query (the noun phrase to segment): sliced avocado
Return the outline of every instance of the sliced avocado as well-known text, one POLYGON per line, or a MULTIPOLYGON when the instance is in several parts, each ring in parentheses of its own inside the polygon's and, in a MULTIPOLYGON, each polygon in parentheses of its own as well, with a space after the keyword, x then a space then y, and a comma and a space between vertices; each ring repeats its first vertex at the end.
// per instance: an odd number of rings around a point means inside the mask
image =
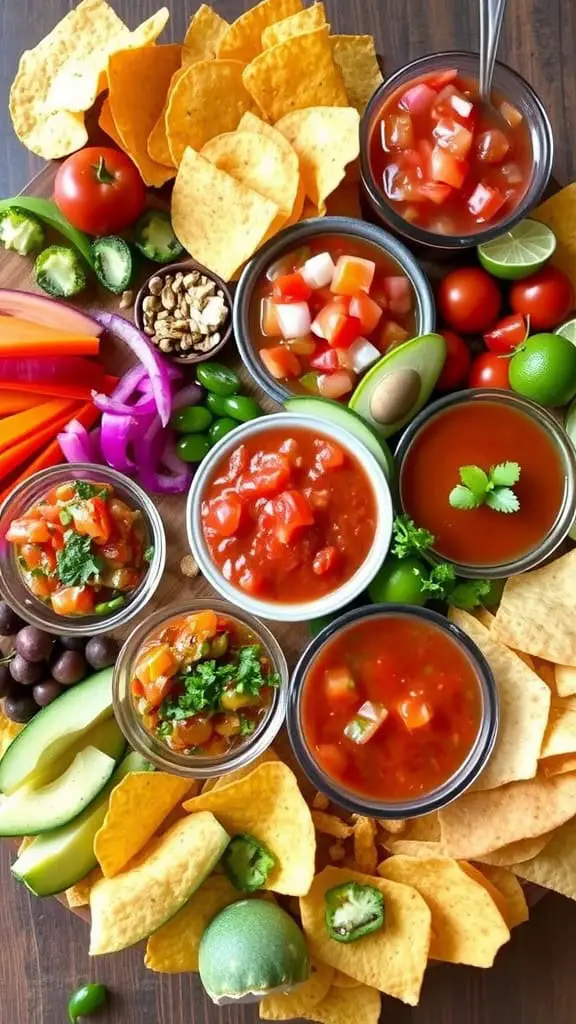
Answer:
POLYGON ((65 772, 52 782, 39 788, 29 786, 21 787, 19 791, 4 799, 0 805, 0 836, 36 835, 62 826, 76 818, 98 795, 109 780, 115 767, 115 760, 96 748, 89 746, 79 753, 65 772))
POLYGON ((129 773, 155 770, 142 755, 131 751, 122 761, 99 796, 76 819, 60 828, 38 836, 16 860, 11 869, 14 876, 38 896, 48 896, 61 892, 84 878, 98 864, 94 852, 94 838, 105 819, 112 789, 129 773))
POLYGON ((439 334, 429 334, 414 338, 391 350, 369 370, 360 382, 349 402, 349 408, 358 414, 377 431, 379 437, 385 438, 402 429, 421 409, 429 397, 443 368, 446 356, 445 340, 439 334))
MULTIPOLYGON (((574 399, 568 408, 565 418, 565 430, 573 445, 576 447, 576 399, 574 399)), ((569 536, 571 539, 576 541, 576 519, 570 531, 569 536)))
POLYGON ((37 776, 42 777, 51 766, 90 729, 112 713, 112 668, 107 668, 69 689, 49 705, 41 710, 15 738, 0 761, 0 791, 9 795, 25 783, 31 784, 37 776))
POLYGON ((88 730, 56 760, 50 763, 34 774, 32 786, 36 789, 53 781, 65 772, 80 752, 88 746, 93 746, 118 762, 125 752, 126 746, 126 740, 112 714, 110 716, 88 730))
POLYGON ((365 422, 361 416, 337 402, 329 399, 296 396, 285 401, 284 406, 287 411, 325 420, 329 423, 333 423, 348 431, 361 441, 376 459, 389 481, 393 478, 394 470, 394 462, 393 457, 384 439, 376 435, 372 427, 365 422))

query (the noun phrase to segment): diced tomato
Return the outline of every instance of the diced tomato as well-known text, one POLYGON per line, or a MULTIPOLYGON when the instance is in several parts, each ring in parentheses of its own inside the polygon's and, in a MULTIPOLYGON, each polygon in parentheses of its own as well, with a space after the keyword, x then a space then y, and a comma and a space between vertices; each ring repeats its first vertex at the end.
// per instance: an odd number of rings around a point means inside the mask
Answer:
POLYGON ((243 511, 242 499, 234 492, 229 493, 214 499, 208 504, 208 511, 204 519, 207 528, 214 531, 218 535, 224 537, 232 537, 237 533, 241 523, 243 511))
POLYGON ((289 458, 279 453, 264 453, 255 465, 252 459, 249 473, 243 474, 238 481, 237 488, 240 494, 252 498, 271 497, 278 493, 289 483, 292 473, 292 468, 289 458))
POLYGON ((94 610, 95 598, 95 592, 90 586, 72 586, 63 588, 52 594, 51 599, 52 608, 57 614, 64 615, 89 614, 94 610))
POLYGON ((373 701, 366 701, 358 710, 354 716, 346 725, 344 729, 344 735, 352 742, 359 745, 363 745, 369 742, 387 719, 389 713, 387 708, 381 703, 373 701))
POLYGON ((327 345, 317 345, 317 350, 310 360, 310 365, 315 369, 325 373, 329 373, 338 370, 340 366, 338 352, 327 345))
POLYGON ((188 627, 191 633, 198 639, 202 641, 212 638, 218 632, 219 624, 218 615, 211 609, 205 609, 191 615, 188 620, 188 627))
POLYGON ((112 530, 112 522, 107 503, 100 498, 95 497, 70 507, 76 533, 90 537, 97 543, 106 545, 112 530))
POLYGON ((321 576, 328 573, 337 566, 340 560, 340 556, 338 550, 333 546, 329 546, 321 549, 317 552, 313 560, 313 570, 316 575, 321 576))
POLYGON ((424 197, 437 205, 441 205, 452 195, 453 191, 451 186, 441 182, 426 182, 421 185, 421 193, 424 197))
POLYGON ((447 85, 453 83, 456 79, 458 75, 458 69, 447 69, 447 70, 432 74, 426 81, 430 87, 436 90, 442 89, 447 85))
POLYGON ((141 681, 141 685, 143 690, 143 696, 150 708, 158 708, 170 693, 173 686, 172 680, 166 676, 160 676, 154 680, 151 680, 145 683, 141 681))
POLYGON ((432 720, 432 712, 429 705, 422 698, 416 697, 410 697, 403 700, 396 706, 396 710, 408 730, 412 731, 427 725, 432 720))
POLYGON ((323 440, 317 443, 316 462, 324 471, 339 468, 345 463, 345 454, 341 447, 333 441, 323 440))
POLYGON ((478 159, 485 163, 492 164, 499 164, 503 162, 510 148, 510 145, 506 136, 500 129, 490 129, 477 136, 476 140, 476 144, 478 159))
POLYGON ((396 201, 416 203, 422 202, 422 197, 420 193, 420 185, 423 180, 423 172, 421 167, 411 167, 404 163, 391 163, 384 169, 383 182, 385 194, 391 200, 396 201))
POLYGON ((62 528, 61 527, 59 531, 55 526, 51 532, 51 548, 53 552, 56 552, 63 549, 65 545, 64 544, 62 528))
POLYGON ((348 758, 346 752, 340 747, 335 744, 322 743, 316 746, 315 751, 318 761, 330 775, 342 776, 346 770, 348 763, 348 758))
POLYGON ((384 278, 382 282, 382 286, 387 299, 388 309, 393 313, 397 315, 402 315, 406 314, 411 310, 413 302, 412 295, 412 287, 408 278, 400 275, 389 275, 384 278))
POLYGON ((470 150, 473 140, 473 135, 471 131, 454 119, 446 117, 439 120, 433 130, 433 134, 437 141, 438 146, 460 159, 465 159, 470 150))
POLYGON ((319 393, 323 398, 339 399, 353 390, 355 385, 355 379, 350 371, 341 369, 333 373, 319 375, 317 384, 319 393))
POLYGON ((279 345, 271 348, 259 350, 261 359, 269 373, 276 379, 280 380, 286 378, 296 378, 301 375, 302 370, 300 362, 295 353, 289 348, 283 345, 279 345))
POLYGON ((143 653, 137 662, 134 672, 135 677, 141 682, 144 687, 164 677, 170 677, 176 674, 179 669, 179 663, 167 642, 155 645, 143 653))
POLYGON ((339 667, 333 667, 324 671, 324 688, 326 696, 330 704, 339 706, 352 704, 358 698, 358 694, 354 678, 352 674, 347 666, 343 665, 339 667))
POLYGON ((290 490, 283 492, 273 500, 272 505, 275 522, 274 532, 278 540, 283 544, 289 544, 297 531, 302 528, 313 525, 314 519, 311 509, 303 493, 297 490, 290 490))
POLYGON ((468 208, 471 213, 479 223, 483 223, 491 219, 495 216, 506 201, 506 197, 496 188, 480 181, 476 186, 468 201, 468 208))
POLYGON ((32 594, 40 599, 44 599, 52 595, 59 585, 57 578, 42 574, 32 576, 28 583, 29 588, 32 594))
POLYGON ((290 352, 297 356, 308 356, 314 353, 317 345, 317 341, 315 337, 311 336, 306 338, 306 337, 288 340, 286 344, 290 352))
POLYGON ((208 742, 211 738, 213 733, 213 727, 211 719, 206 715, 198 714, 184 720, 176 722, 172 733, 172 745, 178 749, 184 749, 202 746, 208 742))
POLYGON ((299 273, 292 273, 279 276, 274 280, 273 287, 273 296, 276 301, 284 303, 306 301, 312 293, 312 290, 299 273))
POLYGON ((436 145, 433 150, 431 158, 431 174, 433 180, 443 182, 457 189, 461 188, 468 172, 468 163, 464 160, 458 159, 438 145, 436 145))
POLYGON ((357 318, 360 322, 362 334, 368 335, 372 333, 377 327, 382 315, 382 307, 368 295, 362 292, 362 294, 351 298, 349 310, 351 316, 357 318))
POLYGON ((67 502, 72 500, 75 495, 75 489, 72 483, 67 483, 54 488, 47 497, 47 500, 53 503, 60 502, 67 502))
POLYGON ((381 122, 382 140, 384 150, 398 150, 402 151, 412 149, 414 145, 414 135, 412 119, 409 113, 404 114, 392 114, 387 117, 381 122))
POLYGON ((38 511, 41 518, 45 521, 51 523, 56 523, 60 524, 60 517, 61 509, 56 504, 42 503, 38 507, 38 511))
POLYGON ((436 94, 434 89, 424 82, 419 82, 414 85, 410 86, 402 96, 399 103, 400 106, 412 114, 419 115, 424 114, 429 109, 435 98, 436 94))
POLYGON ((327 341, 330 346, 343 348, 348 347, 362 334, 362 328, 361 321, 357 318, 341 312, 341 308, 338 301, 327 305, 319 312, 312 325, 313 333, 327 341))
POLYGON ((271 298, 267 297, 262 299, 261 304, 261 313, 260 320, 262 333, 267 336, 272 337, 281 337, 282 333, 279 322, 277 317, 275 305, 271 298))
POLYGON ((43 559, 43 548, 39 545, 25 543, 20 549, 19 554, 21 558, 23 558, 27 568, 31 569, 39 567, 42 563, 43 559))
POLYGON ((518 126, 523 120, 523 115, 515 106, 505 99, 500 105, 500 112, 505 121, 513 128, 518 126))
POLYGON ((254 595, 256 595, 261 592, 263 584, 262 577, 253 569, 245 568, 240 575, 238 579, 238 585, 247 593, 254 595))
POLYGON ((21 518, 12 521, 5 536, 6 541, 19 545, 28 543, 33 544, 42 544, 48 542, 52 536, 48 526, 44 520, 38 519, 21 518))
POLYGON ((448 82, 443 86, 439 90, 431 111, 432 117, 438 120, 443 117, 452 116, 454 112, 451 102, 451 98, 457 91, 452 82, 448 82))
POLYGON ((324 337, 319 333, 321 329, 321 320, 319 324, 317 316, 328 304, 334 312, 338 311, 344 315, 349 315, 350 298, 347 296, 335 296, 331 293, 329 288, 314 293, 310 302, 310 306, 314 310, 316 317, 312 325, 312 332, 319 337, 324 337))
POLYGON ((450 97, 450 103, 452 108, 459 117, 467 121, 471 116, 475 107, 472 102, 457 91, 450 97))
POLYGON ((133 696, 138 699, 144 696, 144 690, 142 684, 135 677, 131 682, 131 691, 133 696))
POLYGON ((352 296, 360 292, 369 293, 373 281, 375 270, 375 265, 374 261, 355 256, 344 255, 338 259, 331 285, 331 291, 335 294, 352 296))
POLYGON ((402 326, 395 321, 391 320, 385 323, 382 328, 379 339, 378 344, 381 351, 385 352, 401 344, 409 338, 409 332, 405 330, 402 326))
POLYGON ((101 548, 101 554, 111 568, 119 568, 131 562, 133 556, 132 547, 125 541, 120 539, 108 543, 101 548))

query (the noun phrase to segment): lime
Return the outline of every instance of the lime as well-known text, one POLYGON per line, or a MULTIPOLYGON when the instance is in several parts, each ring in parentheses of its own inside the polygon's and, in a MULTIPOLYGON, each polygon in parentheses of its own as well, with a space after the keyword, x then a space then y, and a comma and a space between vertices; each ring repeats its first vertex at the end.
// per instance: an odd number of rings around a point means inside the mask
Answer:
POLYGON ((516 351, 510 361, 509 376, 510 385, 516 392, 545 406, 563 406, 576 396, 576 348, 570 341, 558 334, 544 333, 528 338, 516 351))
POLYGON ((554 253, 556 246, 556 238, 551 229, 546 225, 532 219, 525 219, 509 231, 488 242, 481 244, 478 248, 478 256, 481 264, 489 273, 498 278, 506 280, 515 280, 523 278, 539 270, 554 253))
POLYGON ((566 338, 576 346, 576 319, 571 319, 556 329, 554 333, 566 338))

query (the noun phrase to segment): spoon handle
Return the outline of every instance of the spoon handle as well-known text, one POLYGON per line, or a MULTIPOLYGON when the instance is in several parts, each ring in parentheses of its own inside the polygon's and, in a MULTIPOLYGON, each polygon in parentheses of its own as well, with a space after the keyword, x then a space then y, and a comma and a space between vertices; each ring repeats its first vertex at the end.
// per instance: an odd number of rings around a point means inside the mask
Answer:
POLYGON ((479 0, 480 12, 480 70, 479 83, 481 96, 486 102, 490 100, 495 61, 500 39, 507 0, 479 0))

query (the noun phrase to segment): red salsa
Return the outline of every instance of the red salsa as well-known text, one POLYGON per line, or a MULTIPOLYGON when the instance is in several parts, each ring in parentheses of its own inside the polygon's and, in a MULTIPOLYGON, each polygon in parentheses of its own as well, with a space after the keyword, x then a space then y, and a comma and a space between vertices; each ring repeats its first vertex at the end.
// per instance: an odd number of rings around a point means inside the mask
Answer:
POLYGON ((273 692, 279 681, 267 654, 252 631, 237 621, 208 609, 173 619, 152 632, 138 653, 132 674, 131 689, 135 709, 143 726, 149 733, 175 751, 189 755, 221 756, 243 744, 253 735, 271 707, 273 692))
POLYGON ((481 696, 476 672, 470 660, 456 641, 434 624, 402 614, 369 619, 350 626, 323 647, 310 668, 304 682, 301 703, 301 723, 307 747, 321 768, 340 785, 366 798, 383 801, 406 800, 426 795, 447 781, 465 761, 475 742, 481 722, 481 696))
POLYGON ((367 475, 355 458, 331 439, 304 428, 287 431, 271 427, 248 439, 220 462, 204 492, 201 513, 204 536, 215 564, 229 582, 254 597, 285 603, 310 602, 337 589, 359 569, 369 553, 375 533, 377 514, 374 493, 367 475))
POLYGON ((285 254, 270 267, 256 285, 251 308, 251 336, 266 370, 277 380, 296 393, 319 395, 326 398, 347 400, 362 375, 390 348, 413 336, 416 328, 414 288, 396 261, 372 244, 358 238, 323 235, 285 254))
POLYGON ((507 215, 516 207, 526 191, 532 175, 532 149, 529 130, 522 113, 503 96, 493 93, 493 101, 499 113, 479 102, 479 82, 451 69, 426 74, 397 89, 385 102, 370 139, 370 162, 375 181, 389 203, 400 216, 426 230, 442 234, 463 235, 474 233, 484 224, 493 224, 507 215))
POLYGON ((564 470, 560 455, 551 437, 530 415, 510 405, 488 399, 458 403, 437 413, 418 431, 403 460, 400 472, 400 491, 403 510, 421 526, 427 528, 435 537, 434 551, 441 557, 455 563, 487 567, 515 560, 538 546, 553 526, 561 509, 565 487, 564 470), (513 488, 521 507, 511 515, 495 511, 486 504, 467 510, 452 507, 449 501, 450 492, 459 482, 460 467, 475 465, 488 472, 491 467, 508 461, 518 463, 521 476, 513 488))

